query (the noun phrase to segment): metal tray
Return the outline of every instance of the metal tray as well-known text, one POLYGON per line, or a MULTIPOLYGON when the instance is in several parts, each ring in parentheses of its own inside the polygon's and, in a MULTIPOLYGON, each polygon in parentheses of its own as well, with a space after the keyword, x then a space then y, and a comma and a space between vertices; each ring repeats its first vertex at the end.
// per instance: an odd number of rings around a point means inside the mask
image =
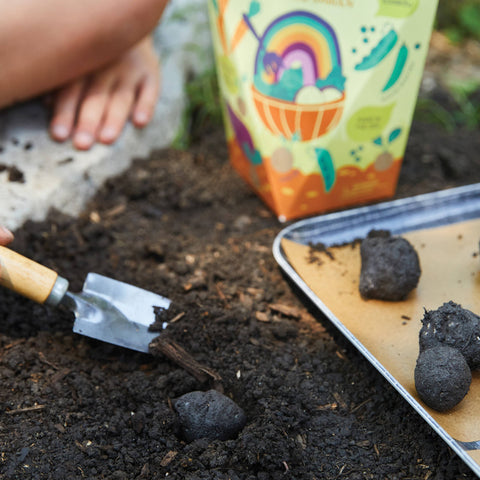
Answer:
POLYGON ((325 299, 319 298, 309 286, 301 275, 291 264, 282 246, 284 239, 307 246, 311 243, 321 243, 327 246, 343 244, 366 236, 371 229, 388 229, 394 234, 398 234, 454 224, 461 222, 480 218, 480 183, 468 186, 446 190, 334 213, 298 221, 284 228, 276 237, 273 244, 273 254, 279 265, 285 272, 316 306, 389 382, 476 474, 480 477, 480 466, 478 454, 480 449, 480 438, 466 442, 459 441, 452 437, 388 370, 357 338, 330 310, 325 299), (470 453, 475 450, 474 459, 470 453))

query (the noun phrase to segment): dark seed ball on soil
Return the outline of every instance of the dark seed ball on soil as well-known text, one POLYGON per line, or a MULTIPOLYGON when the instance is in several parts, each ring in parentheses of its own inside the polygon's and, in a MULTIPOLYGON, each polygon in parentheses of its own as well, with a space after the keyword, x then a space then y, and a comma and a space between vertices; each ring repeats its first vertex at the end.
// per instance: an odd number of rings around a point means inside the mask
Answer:
POLYGON ((446 346, 438 346, 424 351, 419 355, 414 373, 415 385, 418 394, 422 401, 435 410, 442 412, 446 411, 454 407, 464 398, 468 391, 471 383, 472 377, 470 369, 464 357, 457 349, 446 346))
POLYGON ((465 358, 470 368, 475 370, 480 368, 480 317, 469 310, 462 308, 462 306, 451 301, 443 304, 438 310, 426 311, 422 320, 422 326, 419 336, 420 352, 441 345, 449 346, 455 348, 460 351, 465 358))
POLYGON ((246 417, 244 411, 232 400, 228 397, 214 390, 210 390, 206 392, 196 391, 188 393, 178 398, 173 404, 174 408, 178 415, 178 419, 181 432, 185 440, 189 442, 201 438, 224 440, 232 439, 246 424, 246 417))
POLYGON ((361 242, 360 250, 361 260, 361 269, 359 287, 360 292, 363 298, 393 301, 404 300, 411 291, 417 287, 421 272, 418 254, 410 243, 402 237, 392 237, 388 231, 372 232, 361 242))

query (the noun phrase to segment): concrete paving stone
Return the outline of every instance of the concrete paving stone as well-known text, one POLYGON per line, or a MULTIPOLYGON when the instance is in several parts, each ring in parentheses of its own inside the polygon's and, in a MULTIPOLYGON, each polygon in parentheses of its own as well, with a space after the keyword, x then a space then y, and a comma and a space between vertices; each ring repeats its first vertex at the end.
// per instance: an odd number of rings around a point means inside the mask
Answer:
POLYGON ((162 61, 162 91, 153 120, 146 128, 139 130, 128 124, 119 140, 113 146, 95 145, 90 151, 80 152, 73 149, 70 142, 56 143, 49 138, 47 131, 49 112, 40 99, 15 106, 0 112, 0 223, 13 230, 17 229, 27 220, 42 221, 52 207, 69 215, 78 215, 88 201, 107 178, 120 174, 129 167, 133 159, 147 157, 151 151, 171 145, 181 126, 182 113, 186 104, 185 84, 190 75, 204 71, 213 65, 208 19, 205 2, 201 0, 172 0, 154 34, 155 44, 162 61))

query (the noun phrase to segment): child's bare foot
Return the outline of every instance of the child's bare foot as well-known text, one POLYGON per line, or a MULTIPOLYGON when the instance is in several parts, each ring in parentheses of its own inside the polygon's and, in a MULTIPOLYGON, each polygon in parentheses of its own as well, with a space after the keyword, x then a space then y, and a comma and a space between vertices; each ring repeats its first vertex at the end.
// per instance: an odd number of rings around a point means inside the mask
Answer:
POLYGON ((12 241, 14 237, 12 233, 5 227, 1 225, 0 226, 0 245, 6 245, 12 241))
POLYGON ((71 137, 75 148, 86 151, 97 141, 106 144, 111 144, 119 137, 125 124, 130 118, 135 127, 144 127, 151 119, 158 99, 160 78, 158 58, 154 50, 151 39, 147 38, 128 51, 118 60, 87 76, 81 78, 59 89, 53 101, 53 114, 50 124, 50 134, 56 141, 64 141, 71 137))

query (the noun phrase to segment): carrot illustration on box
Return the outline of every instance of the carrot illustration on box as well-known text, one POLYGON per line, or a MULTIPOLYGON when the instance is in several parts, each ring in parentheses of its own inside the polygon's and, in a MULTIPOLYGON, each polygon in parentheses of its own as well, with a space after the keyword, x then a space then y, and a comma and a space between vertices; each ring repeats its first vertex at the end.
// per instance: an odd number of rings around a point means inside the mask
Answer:
POLYGON ((436 1, 394 4, 389 0, 362 0, 319 5, 315 2, 227 0, 210 0, 209 7, 215 56, 224 112, 226 135, 232 165, 282 220, 303 216, 388 197, 394 193, 405 148, 426 52, 436 7, 436 1), (385 150, 379 154, 379 145, 385 150))

